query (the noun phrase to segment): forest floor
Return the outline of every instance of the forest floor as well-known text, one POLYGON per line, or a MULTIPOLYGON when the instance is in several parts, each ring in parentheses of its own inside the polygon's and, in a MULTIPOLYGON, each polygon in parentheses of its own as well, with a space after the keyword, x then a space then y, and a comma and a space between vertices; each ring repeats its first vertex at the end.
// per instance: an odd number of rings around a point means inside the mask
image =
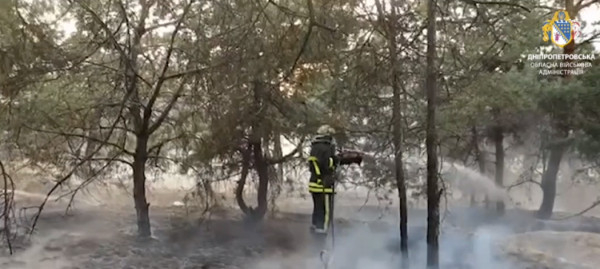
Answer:
MULTIPOLYGON (((317 257, 320 249, 311 248, 311 238, 308 232, 309 221, 308 208, 298 208, 271 216, 261 225, 249 225, 243 221, 235 209, 218 209, 202 217, 179 206, 151 206, 151 217, 154 237, 150 240, 140 241, 135 238, 135 214, 132 208, 99 206, 80 206, 65 216, 64 205, 56 204, 48 207, 40 219, 39 228, 28 246, 17 247, 15 255, 0 257, 0 268, 15 269, 136 268, 161 268, 244 269, 323 268, 317 257)), ((444 222, 441 238, 441 260, 445 269, 458 268, 488 268, 492 269, 515 268, 596 268, 585 266, 597 262, 594 258, 600 256, 600 240, 587 233, 568 233, 564 231, 600 232, 600 221, 593 218, 581 218, 567 222, 541 222, 535 220, 530 212, 512 210, 502 217, 496 217, 484 208, 454 209, 442 217, 444 222), (560 254, 561 246, 568 246, 571 251, 560 254), (559 233, 539 232, 541 230, 563 230, 559 233)), ((364 268, 377 269, 398 268, 398 230, 394 216, 366 222, 344 212, 356 212, 359 208, 338 206, 340 213, 336 219, 336 247, 333 260, 334 268, 364 268)), ((418 265, 425 259, 425 211, 410 210, 411 221, 409 225, 411 262, 418 265)), ((366 207, 363 211, 376 217, 378 209, 366 207)))

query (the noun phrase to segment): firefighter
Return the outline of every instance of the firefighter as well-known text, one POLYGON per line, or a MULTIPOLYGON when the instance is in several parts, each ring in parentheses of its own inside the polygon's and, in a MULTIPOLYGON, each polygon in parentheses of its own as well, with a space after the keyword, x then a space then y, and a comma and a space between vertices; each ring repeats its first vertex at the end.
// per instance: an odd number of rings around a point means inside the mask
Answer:
POLYGON ((311 143, 311 149, 309 159, 308 157, 309 168, 311 175, 309 183, 309 192, 311 193, 313 201, 313 207, 311 231, 316 234, 326 234, 332 220, 332 207, 333 201, 335 173, 336 167, 339 163, 339 159, 336 155, 336 143, 333 137, 335 130, 331 127, 327 125, 323 125, 317 130, 317 134, 313 139, 311 143))

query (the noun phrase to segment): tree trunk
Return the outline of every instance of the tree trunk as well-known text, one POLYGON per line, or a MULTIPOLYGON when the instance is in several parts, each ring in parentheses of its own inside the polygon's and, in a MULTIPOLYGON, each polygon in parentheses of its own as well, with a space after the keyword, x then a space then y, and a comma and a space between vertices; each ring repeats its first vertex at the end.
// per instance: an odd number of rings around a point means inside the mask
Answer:
POLYGON ((407 203, 407 198, 405 178, 403 164, 401 146, 398 146, 396 151, 395 160, 395 174, 398 192, 399 192, 399 203, 400 225, 399 224, 401 239, 401 251, 404 264, 408 264, 408 226, 407 203))
POLYGON ((428 5, 427 46, 427 66, 425 83, 425 87, 427 98, 426 139, 427 155, 427 195, 428 213, 427 221, 428 225, 427 230, 427 268, 432 269, 439 269, 439 228, 440 218, 439 220, 440 193, 438 181, 438 161, 436 148, 437 142, 437 137, 435 124, 436 102, 436 67, 435 63, 436 51, 436 16, 435 12, 437 5, 436 0, 429 0, 428 5))
MULTIPOLYGON (((283 153, 281 139, 281 135, 277 131, 274 138, 274 147, 275 145, 274 151, 274 155, 275 159, 279 159, 283 157, 283 153)), ((280 182, 283 182, 284 178, 284 164, 283 162, 279 164, 278 163, 276 169, 276 173, 277 177, 280 182)))
POLYGON ((236 201, 242 211, 250 221, 255 222, 262 220, 268 210, 268 194, 269 172, 269 166, 263 154, 261 142, 251 142, 247 152, 242 153, 243 157, 242 164, 242 172, 235 191, 236 201), (243 191, 246 183, 246 179, 249 171, 251 157, 253 161, 254 167, 257 171, 259 183, 257 189, 257 208, 250 208, 245 202, 243 198, 243 191))
POLYGON ((257 201, 258 205, 253 215, 254 220, 259 221, 263 219, 267 211, 268 207, 268 202, 267 198, 268 194, 268 187, 269 179, 268 164, 265 159, 263 154, 262 145, 260 140, 255 144, 253 144, 253 154, 255 167, 257 172, 259 181, 257 193, 257 201))
POLYGON ((548 219, 552 216, 555 199, 556 195, 557 183, 557 176, 559 169, 561 160, 564 153, 566 149, 566 145, 558 145, 551 148, 550 153, 547 169, 543 172, 541 186, 543 193, 542 203, 541 204, 537 214, 539 218, 544 219, 548 219))
POLYGON ((134 200, 137 217, 138 235, 143 238, 151 237, 151 230, 149 216, 149 203, 147 202, 145 184, 146 180, 145 173, 145 167, 148 156, 147 147, 148 137, 140 135, 138 135, 137 138, 136 148, 133 163, 133 183, 134 181, 133 192, 134 200))
POLYGON ((269 173, 268 163, 264 156, 262 147, 263 143, 263 138, 267 137, 262 122, 265 117, 263 103, 264 97, 264 85, 259 81, 254 81, 253 84, 253 103, 256 114, 251 119, 251 130, 249 142, 252 150, 252 158, 254 167, 256 170, 258 175, 257 200, 257 206, 255 210, 251 210, 250 221, 259 221, 263 219, 268 209, 268 195, 269 173))
MULTIPOLYGON (((400 222, 399 226, 401 238, 401 251, 403 268, 407 267, 409 263, 408 258, 408 227, 407 204, 407 198, 405 176, 403 164, 403 146, 401 94, 400 80, 400 75, 397 57, 398 57, 398 45, 396 40, 397 36, 396 25, 397 21, 396 4, 395 0, 391 7, 391 17, 389 21, 381 21, 386 29, 387 35, 390 61, 391 79, 391 83, 393 91, 393 109, 392 113, 393 141, 395 157, 395 177, 399 198, 399 206, 400 222)), ((377 2, 378 7, 381 18, 383 18, 384 13, 380 2, 377 2)))
MULTIPOLYGON (((149 203, 147 202, 145 184, 146 180, 145 173, 145 168, 148 157, 148 139, 149 141, 148 127, 143 125, 141 116, 142 106, 140 100, 138 89, 138 56, 141 51, 141 42, 145 27, 145 21, 149 13, 150 6, 145 4, 141 7, 139 24, 137 26, 138 31, 133 31, 132 39, 129 44, 127 54, 123 55, 122 62, 124 66, 125 83, 125 94, 130 104, 128 107, 128 114, 133 123, 136 134, 136 146, 132 164, 133 176, 133 195, 137 218, 138 235, 143 238, 147 238, 151 236, 151 228, 149 218, 149 203)), ((124 17, 128 16, 125 14, 120 14, 124 17)))
MULTIPOLYGON (((503 177, 505 156, 504 143, 504 138, 503 129, 497 125, 493 130, 493 137, 495 148, 495 183, 498 188, 503 188, 503 177)), ((503 214, 505 210, 505 206, 504 201, 496 201, 496 209, 499 214, 503 214)))
POLYGON ((250 167, 251 150, 251 146, 249 144, 247 149, 241 150, 242 158, 242 168, 240 178, 238 182, 236 187, 235 194, 236 201, 241 211, 247 216, 251 215, 251 209, 247 205, 244 199, 243 194, 246 182, 250 167))
MULTIPOLYGON (((481 151, 480 146, 480 141, 478 132, 476 127, 474 125, 471 129, 473 142, 472 140, 474 155, 475 155, 475 159, 478 165, 479 172, 480 174, 485 176, 486 174, 485 161, 485 156, 483 152, 481 151)), ((471 203, 473 206, 476 202, 476 193, 473 193, 471 197, 471 203)), ((486 192, 485 197, 486 203, 489 203, 489 198, 486 192)))
MULTIPOLYGON (((270 199, 269 200, 271 210, 271 214, 273 214, 277 211, 276 201, 279 197, 281 193, 284 179, 284 162, 269 167, 269 173, 271 181, 270 199)), ((274 147, 273 156, 275 159, 279 159, 283 157, 283 153, 281 141, 281 136, 279 132, 275 132, 273 141, 274 143, 274 147)))

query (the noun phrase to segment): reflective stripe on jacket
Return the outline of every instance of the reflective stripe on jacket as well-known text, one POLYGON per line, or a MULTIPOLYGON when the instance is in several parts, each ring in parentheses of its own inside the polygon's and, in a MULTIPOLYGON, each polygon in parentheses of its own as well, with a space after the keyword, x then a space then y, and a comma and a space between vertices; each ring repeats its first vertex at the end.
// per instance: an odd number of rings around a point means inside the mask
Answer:
MULTIPOLYGON (((314 156, 309 156, 308 160, 312 165, 314 172, 311 176, 309 183, 308 189, 310 193, 333 193, 332 182, 325 183, 323 179, 323 175, 320 168, 318 164, 318 159, 314 156)), ((334 159, 330 156, 328 168, 335 171, 335 166, 334 159)), ((333 177, 333 173, 327 173, 326 177, 333 177)))

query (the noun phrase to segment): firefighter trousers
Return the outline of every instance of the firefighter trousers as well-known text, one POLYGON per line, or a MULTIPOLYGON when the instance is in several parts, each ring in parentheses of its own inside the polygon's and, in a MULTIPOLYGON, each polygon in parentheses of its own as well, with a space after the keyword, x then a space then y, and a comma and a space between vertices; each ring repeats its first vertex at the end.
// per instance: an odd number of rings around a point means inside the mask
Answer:
POLYGON ((313 205, 312 224, 316 232, 327 233, 333 219, 333 193, 311 193, 313 201, 313 205))

